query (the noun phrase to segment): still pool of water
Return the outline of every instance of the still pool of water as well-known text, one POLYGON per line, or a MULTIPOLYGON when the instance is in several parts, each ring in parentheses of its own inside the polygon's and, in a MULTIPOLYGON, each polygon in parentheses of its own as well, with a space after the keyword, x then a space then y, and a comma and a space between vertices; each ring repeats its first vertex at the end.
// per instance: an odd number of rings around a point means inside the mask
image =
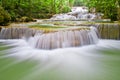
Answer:
POLYGON ((120 80, 120 41, 110 40, 99 40, 98 44, 86 46, 80 47, 67 48, 50 50, 40 50, 32 48, 28 43, 23 40, 0 40, 0 80, 120 80))

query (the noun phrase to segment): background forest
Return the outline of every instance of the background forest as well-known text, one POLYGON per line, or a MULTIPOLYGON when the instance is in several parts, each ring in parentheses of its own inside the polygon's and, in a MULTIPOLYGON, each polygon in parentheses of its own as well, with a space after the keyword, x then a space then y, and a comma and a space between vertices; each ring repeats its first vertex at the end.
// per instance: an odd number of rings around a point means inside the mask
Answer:
POLYGON ((53 15, 59 13, 65 13, 70 11, 73 5, 74 6, 85 6, 89 7, 90 10, 95 8, 96 13, 97 12, 100 12, 104 14, 104 18, 109 18, 114 21, 119 20, 120 20, 120 0, 0 0, 0 25, 5 25, 10 21, 15 21, 13 22, 17 21, 21 22, 22 21, 31 21, 33 17, 34 18, 42 19, 45 18, 49 18, 53 15))

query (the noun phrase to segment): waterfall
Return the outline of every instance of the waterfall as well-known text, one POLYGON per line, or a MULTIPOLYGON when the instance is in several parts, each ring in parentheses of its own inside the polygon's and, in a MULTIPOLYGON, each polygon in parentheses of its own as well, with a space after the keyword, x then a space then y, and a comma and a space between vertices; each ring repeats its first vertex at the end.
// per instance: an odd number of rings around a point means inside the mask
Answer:
POLYGON ((70 10, 72 11, 67 13, 61 14, 56 14, 52 16, 54 17, 51 17, 51 20, 88 20, 101 19, 101 16, 104 14, 98 13, 90 13, 88 12, 88 8, 86 7, 74 7, 70 10))
POLYGON ((40 34, 33 36, 35 37, 31 37, 29 40, 29 43, 32 43, 32 46, 36 47, 34 48, 45 49, 51 49, 60 48, 73 47, 85 45, 92 44, 96 43, 98 41, 98 37, 96 31, 97 30, 93 27, 90 27, 89 31, 88 29, 80 29, 76 30, 78 29, 72 30, 65 30, 54 32, 42 34, 38 35, 40 34))
POLYGON ((43 30, 38 30, 30 28, 24 27, 17 27, 5 28, 1 28, 0 33, 0 39, 19 39, 23 38, 28 41, 29 44, 33 47, 41 49, 53 49, 58 48, 73 47, 86 45, 91 44, 93 44, 97 42, 98 37, 102 39, 111 39, 120 40, 120 24, 112 23, 96 23, 95 22, 94 27, 85 27, 88 29, 86 29, 83 27, 82 26, 80 30, 79 28, 81 27, 75 29, 67 28, 69 29, 54 31, 48 31, 47 33, 43 30))
POLYGON ((114 23, 97 23, 99 24, 95 24, 96 28, 97 28, 100 35, 100 38, 103 39, 111 39, 120 40, 120 24, 114 23))
POLYGON ((23 37, 27 39, 28 38, 35 35, 37 33, 42 33, 42 31, 28 28, 21 27, 17 28, 18 27, 13 27, 11 28, 2 28, 0 32, 0 39, 19 39, 23 38, 23 37))
POLYGON ((11 28, 2 28, 0 34, 0 39, 20 39, 24 37, 25 41, 26 39, 27 41, 32 47, 40 49, 52 49, 61 48, 72 47, 81 46, 85 45, 94 44, 98 41, 98 37, 97 32, 95 27, 89 27, 83 28, 85 27, 69 29, 55 31, 51 31, 47 33, 45 31, 39 30, 28 28, 22 28, 24 27, 20 28, 13 27, 11 28))

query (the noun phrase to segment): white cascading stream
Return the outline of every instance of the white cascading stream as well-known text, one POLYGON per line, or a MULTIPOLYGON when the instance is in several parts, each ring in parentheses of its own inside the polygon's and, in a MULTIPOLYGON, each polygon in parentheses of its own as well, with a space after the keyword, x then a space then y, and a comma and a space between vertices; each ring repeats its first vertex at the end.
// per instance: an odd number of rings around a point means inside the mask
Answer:
POLYGON ((57 14, 52 17, 51 20, 88 20, 101 19, 101 16, 104 14, 98 13, 90 13, 88 12, 88 8, 86 7, 74 7, 70 10, 72 11, 67 13, 61 14, 57 14))
POLYGON ((96 31, 97 30, 93 27, 90 27, 90 30, 83 30, 85 29, 77 30, 69 30, 54 32, 42 34, 38 34, 33 37, 32 37, 28 40, 31 45, 36 48, 43 49, 51 49, 60 48, 73 47, 87 45, 96 43, 98 41, 98 37, 96 31))

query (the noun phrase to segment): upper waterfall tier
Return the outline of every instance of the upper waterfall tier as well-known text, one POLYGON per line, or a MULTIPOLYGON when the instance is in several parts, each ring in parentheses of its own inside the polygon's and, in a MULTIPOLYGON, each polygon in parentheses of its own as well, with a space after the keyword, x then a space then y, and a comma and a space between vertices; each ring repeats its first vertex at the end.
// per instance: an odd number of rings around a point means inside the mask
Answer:
POLYGON ((88 20, 101 19, 101 16, 104 14, 98 13, 90 13, 88 12, 88 8, 86 7, 74 7, 70 10, 72 11, 67 13, 61 14, 57 14, 52 17, 51 20, 88 20))

